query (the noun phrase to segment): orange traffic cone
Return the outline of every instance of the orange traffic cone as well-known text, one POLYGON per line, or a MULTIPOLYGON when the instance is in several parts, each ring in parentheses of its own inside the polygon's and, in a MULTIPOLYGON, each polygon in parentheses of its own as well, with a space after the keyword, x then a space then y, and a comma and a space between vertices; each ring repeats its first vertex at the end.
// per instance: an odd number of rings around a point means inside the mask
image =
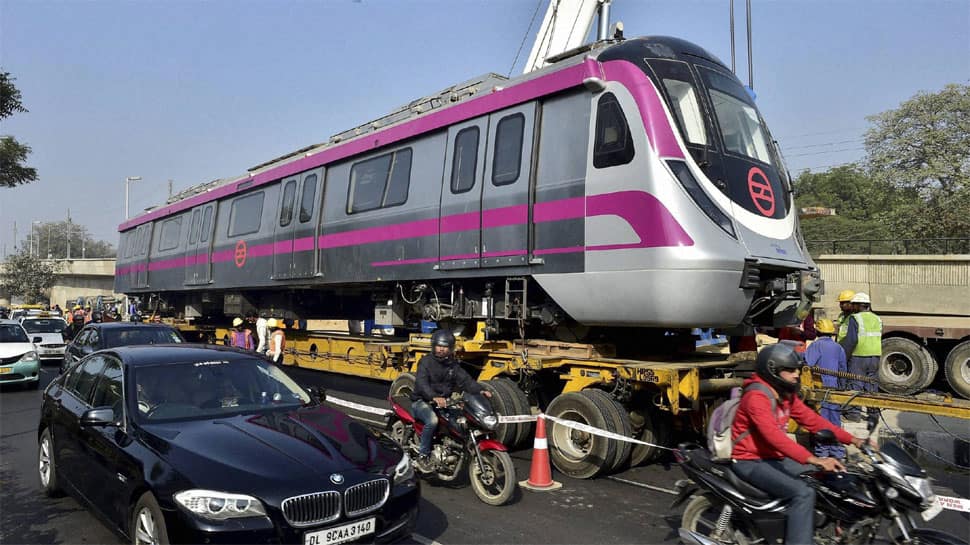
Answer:
POLYGON ((543 491, 554 490, 562 487, 561 483, 552 480, 551 473, 551 468, 548 450, 545 427, 545 419, 544 415, 540 414, 537 419, 536 433, 531 463, 530 474, 528 481, 522 481, 518 484, 524 488, 535 491, 543 491))

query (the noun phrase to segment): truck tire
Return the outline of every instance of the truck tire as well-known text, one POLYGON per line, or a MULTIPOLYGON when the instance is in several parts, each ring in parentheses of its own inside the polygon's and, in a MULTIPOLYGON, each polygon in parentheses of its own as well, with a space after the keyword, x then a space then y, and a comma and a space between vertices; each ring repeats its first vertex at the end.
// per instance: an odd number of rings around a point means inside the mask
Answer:
MULTIPOLYGON (((531 407, 527 395, 519 388, 517 384, 507 377, 498 377, 487 381, 499 390, 503 390, 512 403, 509 414, 520 415, 531 415, 531 407)), ((534 438, 534 424, 529 422, 508 425, 516 430, 516 435, 512 442, 504 444, 511 450, 515 450, 526 445, 528 441, 534 438)))
MULTIPOLYGON (((548 428, 548 445, 551 462, 561 472, 573 478, 585 479, 594 477, 609 469, 609 465, 615 457, 615 441, 609 441, 604 438, 552 422, 548 428)), ((571 392, 558 395, 549 405, 546 412, 550 416, 589 425, 601 429, 608 429, 607 417, 592 399, 578 392, 571 392)))
MULTIPOLYGON (((496 380, 480 381, 479 384, 486 390, 490 392, 492 396, 489 400, 496 413, 501 416, 505 416, 518 414, 512 393, 506 389, 504 384, 496 380)), ((511 423, 504 423, 497 426, 494 433, 494 438, 510 449, 514 448, 514 444, 518 439, 519 432, 517 424, 511 423)))
POLYGON ((944 366, 944 371, 946 379, 948 383, 955 393, 967 399, 970 399, 970 340, 966 340, 952 348, 947 357, 944 366))
POLYGON ((929 351, 924 347, 916 342, 906 338, 898 337, 890 337, 882 339, 882 355, 878 368, 878 376, 879 386, 883 391, 894 394, 905 395, 913 394, 932 382, 932 377, 926 378, 935 367, 935 361, 929 351))
POLYGON ((638 444, 634 445, 631 454, 630 466, 635 467, 645 463, 649 463, 659 460, 665 451, 660 446, 667 446, 671 443, 672 426, 669 414, 662 411, 651 405, 644 410, 638 410, 631 412, 631 420, 635 425, 635 438, 659 446, 651 446, 638 444))
MULTIPOLYGON (((632 438, 633 434, 629 417, 624 407, 604 391, 596 389, 582 390, 583 394, 593 398, 609 417, 612 424, 608 430, 621 435, 632 438)), ((616 444, 616 454, 608 471, 615 472, 625 467, 629 460, 633 444, 629 442, 610 440, 616 444)))

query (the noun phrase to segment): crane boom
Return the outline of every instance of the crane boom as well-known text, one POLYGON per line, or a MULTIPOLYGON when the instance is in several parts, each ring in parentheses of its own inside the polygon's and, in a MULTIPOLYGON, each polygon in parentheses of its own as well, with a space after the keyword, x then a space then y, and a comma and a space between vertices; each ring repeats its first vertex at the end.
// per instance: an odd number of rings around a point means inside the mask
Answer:
POLYGON ((601 6, 608 5, 612 0, 550 0, 549 4, 526 64, 522 73, 527 73, 543 67, 547 64, 545 59, 582 45, 590 30, 594 19, 601 6))

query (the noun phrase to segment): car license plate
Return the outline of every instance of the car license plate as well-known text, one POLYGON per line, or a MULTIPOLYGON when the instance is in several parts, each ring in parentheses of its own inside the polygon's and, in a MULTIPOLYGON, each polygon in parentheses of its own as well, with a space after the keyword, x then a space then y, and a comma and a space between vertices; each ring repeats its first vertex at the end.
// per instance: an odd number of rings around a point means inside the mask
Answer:
POLYGON ((0 367, 0 374, 2 374, 9 373, 13 371, 13 368, 11 367, 0 367))
POLYGON ((304 545, 333 545, 357 539, 375 532, 376 518, 371 516, 371 518, 357 521, 339 526, 313 532, 309 532, 304 535, 304 545))
POLYGON ((932 506, 921 512, 921 516, 924 521, 929 521, 938 515, 942 511, 942 507, 939 502, 938 499, 934 497, 932 506))

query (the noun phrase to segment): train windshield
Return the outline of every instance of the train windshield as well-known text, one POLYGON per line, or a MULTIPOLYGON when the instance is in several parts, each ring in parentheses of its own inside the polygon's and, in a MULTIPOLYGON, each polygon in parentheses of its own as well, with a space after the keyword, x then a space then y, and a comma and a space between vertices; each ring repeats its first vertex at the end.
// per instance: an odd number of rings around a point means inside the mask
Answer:
POLYGON ((726 151, 740 155, 768 164, 776 166, 771 149, 771 141, 749 94, 735 79, 710 69, 700 67, 699 71, 709 91, 709 95, 720 130, 723 143, 726 151))

